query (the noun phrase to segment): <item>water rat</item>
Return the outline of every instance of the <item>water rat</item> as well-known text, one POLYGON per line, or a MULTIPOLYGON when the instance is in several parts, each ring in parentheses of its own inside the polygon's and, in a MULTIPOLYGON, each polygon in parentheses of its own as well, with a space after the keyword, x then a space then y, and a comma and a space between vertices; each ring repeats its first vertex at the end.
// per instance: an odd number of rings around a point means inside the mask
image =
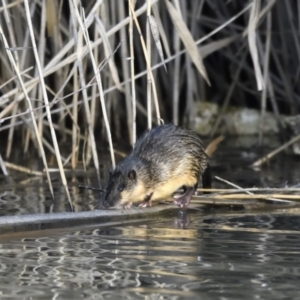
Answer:
POLYGON ((140 203, 141 207, 151 206, 153 201, 162 200, 174 196, 175 203, 181 207, 188 205, 191 198, 197 187, 200 175, 202 178, 203 188, 211 188, 211 176, 208 162, 208 158, 204 150, 202 142, 199 136, 194 131, 186 129, 170 124, 166 124, 158 126, 143 134, 136 143, 132 151, 110 174, 109 178, 102 201, 103 207, 113 207, 117 206, 129 208, 134 203, 140 203), (179 188, 183 188, 183 194, 173 195, 179 188))

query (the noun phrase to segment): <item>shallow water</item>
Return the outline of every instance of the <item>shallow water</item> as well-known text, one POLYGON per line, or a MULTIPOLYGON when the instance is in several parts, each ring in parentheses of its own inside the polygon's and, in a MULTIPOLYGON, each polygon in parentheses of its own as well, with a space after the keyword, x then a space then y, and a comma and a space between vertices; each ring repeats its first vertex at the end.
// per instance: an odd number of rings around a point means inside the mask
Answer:
MULTIPOLYGON (((149 220, 145 209, 145 220, 141 219, 138 223, 115 226, 107 226, 92 224, 88 227, 64 228, 57 230, 33 231, 0 234, 0 298, 23 299, 296 299, 300 297, 298 286, 300 278, 300 212, 298 208, 291 208, 257 211, 241 208, 205 206, 199 209, 182 210, 178 209, 161 213, 149 220)), ((280 186, 297 184, 300 173, 300 160, 296 157, 281 155, 261 171, 255 171, 247 167, 261 154, 244 142, 237 141, 225 143, 212 160, 214 174, 245 187, 256 186, 280 186)), ((55 193, 61 195, 53 202, 47 190, 47 185, 39 179, 27 179, 15 177, 11 184, 2 178, 0 205, 1 216, 6 215, 60 212, 70 210, 59 181, 54 181, 55 193)), ((92 209, 95 200, 99 199, 99 193, 77 189, 77 183, 95 184, 96 179, 81 175, 76 177, 70 189, 77 211, 92 209)), ((215 181, 213 186, 224 187, 221 183, 215 181)))
POLYGON ((210 215, 204 210, 195 212, 191 211, 182 219, 178 218, 178 213, 162 216, 160 220, 132 226, 98 229, 83 229, 70 232, 48 233, 44 236, 15 239, 2 242, 0 248, 0 288, 2 296, 9 296, 15 299, 33 298, 48 299, 121 299, 174 299, 288 299, 300 297, 298 286, 300 275, 299 253, 300 241, 300 217, 292 215, 242 215, 223 212, 223 215, 210 215))

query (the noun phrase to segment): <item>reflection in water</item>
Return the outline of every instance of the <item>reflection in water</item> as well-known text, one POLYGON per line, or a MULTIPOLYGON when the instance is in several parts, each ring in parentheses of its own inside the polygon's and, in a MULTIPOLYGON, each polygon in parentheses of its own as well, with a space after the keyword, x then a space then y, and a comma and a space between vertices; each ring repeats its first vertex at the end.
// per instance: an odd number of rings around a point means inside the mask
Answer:
MULTIPOLYGON (((22 177, 18 183, 0 185, 0 216, 43 213, 64 212, 70 211, 70 207, 65 192, 63 185, 59 181, 54 181, 53 184, 55 199, 53 199, 49 190, 48 185, 44 182, 45 178, 37 178, 35 177, 24 181, 22 177)), ((100 192, 83 189, 79 189, 78 186, 80 183, 85 182, 89 185, 97 186, 95 179, 92 182, 82 175, 69 175, 69 188, 75 211, 86 211, 93 210, 95 205, 97 204, 101 196, 100 192)))
POLYGON ((188 213, 189 223, 186 229, 176 228, 176 216, 171 215, 142 225, 101 229, 64 232, 46 237, 31 237, 1 242, 0 250, 0 290, 2 295, 9 295, 15 299, 31 296, 60 299, 114 299, 121 291, 123 299, 158 299, 241 299, 282 299, 283 296, 297 298, 300 294, 297 287, 300 276, 299 254, 300 240, 300 217, 279 215, 275 217, 268 215, 259 216, 227 214, 209 217, 204 211, 190 212, 188 213), (257 232, 257 228, 265 229, 257 232))

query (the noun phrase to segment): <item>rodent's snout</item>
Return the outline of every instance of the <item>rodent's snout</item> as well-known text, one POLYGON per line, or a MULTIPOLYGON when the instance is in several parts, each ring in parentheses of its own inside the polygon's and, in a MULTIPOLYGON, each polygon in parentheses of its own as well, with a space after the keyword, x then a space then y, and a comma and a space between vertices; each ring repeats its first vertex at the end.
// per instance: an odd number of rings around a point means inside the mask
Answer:
POLYGON ((106 209, 109 208, 115 207, 117 205, 118 201, 114 201, 116 200, 115 198, 107 197, 103 197, 101 202, 102 208, 106 209))
POLYGON ((111 206, 110 203, 109 199, 108 198, 106 193, 105 193, 102 198, 101 201, 102 207, 105 208, 109 208, 111 206))
POLYGON ((110 207, 109 200, 108 202, 107 196, 107 192, 103 193, 103 194, 100 200, 101 209, 102 208, 106 208, 110 207))

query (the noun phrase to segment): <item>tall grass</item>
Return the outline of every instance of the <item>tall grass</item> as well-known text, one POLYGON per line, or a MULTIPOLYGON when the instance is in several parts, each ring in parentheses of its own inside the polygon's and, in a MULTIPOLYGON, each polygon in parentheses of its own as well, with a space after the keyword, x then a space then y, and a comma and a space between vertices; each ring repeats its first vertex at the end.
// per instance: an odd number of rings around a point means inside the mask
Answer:
MULTIPOLYGON (((95 167, 99 178, 99 168, 98 145, 108 145, 113 167, 115 164, 113 141, 126 140, 133 145, 136 139, 136 130, 159 124, 164 120, 192 127, 196 112, 193 104, 199 101, 211 101, 219 103, 224 110, 229 103, 261 109, 263 128, 263 117, 266 110, 273 110, 279 119, 279 113, 294 114, 299 112, 300 39, 299 1, 259 0, 248 1, 174 0, 130 0, 126 1, 108 0, 71 0, 67 1, 49 0, 2 0, 0 11, 1 24, 0 71, 0 143, 7 149, 0 155, 0 165, 5 173, 5 160, 9 160, 14 147, 23 147, 25 153, 35 149, 41 157, 51 190, 51 181, 46 153, 55 154, 63 184, 69 194, 63 168, 68 164, 75 170, 82 159, 86 166, 91 164, 95 167), (69 142, 71 146, 68 153, 60 154, 65 141, 69 142)), ((220 123, 222 112, 211 134, 213 135, 220 123)))

